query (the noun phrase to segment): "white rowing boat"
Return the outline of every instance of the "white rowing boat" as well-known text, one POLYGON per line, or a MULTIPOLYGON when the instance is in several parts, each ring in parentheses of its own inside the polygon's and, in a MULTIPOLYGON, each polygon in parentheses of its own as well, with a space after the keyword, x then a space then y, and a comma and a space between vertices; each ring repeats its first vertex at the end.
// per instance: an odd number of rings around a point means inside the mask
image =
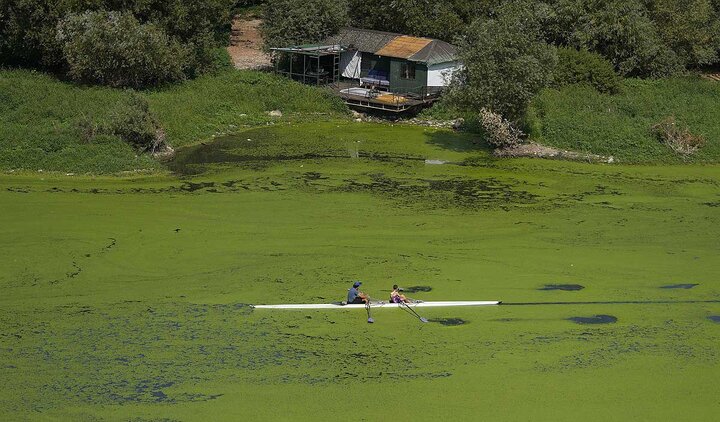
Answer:
MULTIPOLYGON (((501 301, 435 301, 433 302, 422 302, 402 304, 387 302, 371 302, 370 307, 374 309, 377 308, 397 308, 406 305, 413 308, 418 307, 447 307, 470 306, 486 306, 499 305, 501 301)), ((344 304, 339 302, 328 304, 288 304, 266 305, 254 305, 254 309, 365 309, 365 304, 344 304)))

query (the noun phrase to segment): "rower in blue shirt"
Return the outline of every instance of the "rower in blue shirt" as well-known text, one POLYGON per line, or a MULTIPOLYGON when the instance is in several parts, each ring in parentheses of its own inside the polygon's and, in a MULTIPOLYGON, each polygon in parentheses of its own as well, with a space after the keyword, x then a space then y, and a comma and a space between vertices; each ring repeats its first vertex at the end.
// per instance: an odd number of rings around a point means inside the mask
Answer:
POLYGON ((369 300, 368 296, 364 293, 357 290, 362 283, 360 281, 356 281, 351 289, 349 289, 347 299, 347 304, 368 304, 369 300))

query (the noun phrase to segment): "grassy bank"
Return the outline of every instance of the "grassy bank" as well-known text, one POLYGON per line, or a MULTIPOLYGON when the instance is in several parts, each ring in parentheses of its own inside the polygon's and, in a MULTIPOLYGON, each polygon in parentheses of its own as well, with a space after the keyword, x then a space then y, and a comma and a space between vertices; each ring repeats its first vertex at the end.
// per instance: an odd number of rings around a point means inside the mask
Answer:
MULTIPOLYGON (((89 142, 83 140, 82 123, 88 119, 100 125, 107 121, 119 103, 131 94, 127 91, 96 87, 86 87, 64 82, 44 74, 22 70, 0 70, 0 169, 59 171, 79 173, 111 173, 134 170, 160 170, 164 167, 148 156, 139 154, 115 136, 100 136, 89 142)), ((179 85, 151 92, 141 92, 167 132, 169 144, 178 146, 211 138, 214 134, 231 132, 248 125, 263 125, 269 122, 342 117, 345 107, 336 99, 324 92, 264 73, 228 70, 215 75, 207 75, 179 85), (266 111, 280 109, 286 115, 280 119, 269 118, 266 111)))
POLYGON ((530 111, 529 122, 533 129, 532 135, 542 143, 560 148, 616 157, 625 163, 645 163, 716 162, 720 160, 720 83, 689 77, 663 80, 626 80, 621 93, 616 95, 601 94, 589 87, 571 86, 558 90, 550 89, 544 91, 534 102, 530 111), (679 123, 687 126, 692 133, 702 135, 708 143, 693 156, 683 157, 673 152, 653 135, 650 127, 669 116, 674 116, 679 123))
POLYGON ((109 173, 127 170, 159 168, 158 163, 146 156, 139 155, 126 143, 115 137, 101 137, 92 143, 83 142, 80 125, 84 117, 100 121, 107 120, 114 107, 128 93, 118 90, 90 87, 81 87, 59 81, 45 74, 27 71, 14 71, 0 70, 0 169, 15 169, 74 172, 109 173))

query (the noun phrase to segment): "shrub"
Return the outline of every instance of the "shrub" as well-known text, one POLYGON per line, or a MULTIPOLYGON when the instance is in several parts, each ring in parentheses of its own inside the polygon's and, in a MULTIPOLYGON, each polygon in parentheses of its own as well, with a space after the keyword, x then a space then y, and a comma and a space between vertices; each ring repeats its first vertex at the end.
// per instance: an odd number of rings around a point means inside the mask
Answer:
POLYGON ((137 94, 131 95, 111 114, 107 131, 129 143, 139 151, 148 152, 155 152, 165 144, 165 135, 156 117, 150 112, 148 103, 146 99, 137 94))
POLYGON ((263 35, 265 48, 279 47, 317 42, 336 33, 348 22, 346 1, 342 0, 270 0, 264 9, 264 19, 261 29, 263 35))
POLYGON ((64 56, 69 66, 69 75, 75 80, 119 87, 142 88, 180 80, 184 78, 183 67, 186 53, 178 43, 170 39, 164 31, 152 24, 140 24, 130 13, 106 12, 102 11, 68 15, 58 26, 57 39, 61 42, 64 56))
POLYGON ((615 93, 619 91, 621 79, 615 72, 611 63, 598 54, 583 49, 579 50, 572 48, 562 47, 557 49, 558 63, 554 73, 554 85, 557 87, 573 84, 584 83, 591 85, 600 92, 607 93, 615 93))
POLYGON ((497 10, 497 14, 492 18, 475 20, 458 43, 458 55, 465 66, 456 76, 448 91, 448 99, 458 107, 477 110, 484 106, 512 119, 517 119, 522 115, 528 103, 540 89, 549 85, 552 80, 552 73, 557 60, 554 49, 541 40, 540 22, 536 19, 533 3, 524 1, 511 2, 497 10))
POLYGON ((706 141, 702 136, 691 134, 688 128, 677 123, 674 116, 669 116, 660 122, 652 126, 651 130, 656 136, 675 152, 686 155, 692 154, 704 145, 706 141))
POLYGON ((514 127, 512 123, 505 119, 499 114, 482 107, 479 114, 481 125, 486 135, 486 141, 494 147, 502 149, 516 147, 523 143, 523 132, 514 127))

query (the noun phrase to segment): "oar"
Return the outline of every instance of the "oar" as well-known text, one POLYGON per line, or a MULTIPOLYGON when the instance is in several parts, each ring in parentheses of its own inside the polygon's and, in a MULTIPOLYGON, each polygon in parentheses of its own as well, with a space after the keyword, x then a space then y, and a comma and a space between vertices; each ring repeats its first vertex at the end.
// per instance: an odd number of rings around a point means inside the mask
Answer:
POLYGON ((365 305, 368 317, 367 322, 370 323, 374 323, 374 319, 371 316, 370 305, 370 301, 369 296, 365 305))
POLYGON ((426 323, 429 321, 425 318, 421 316, 412 308, 406 303, 404 302, 400 302, 400 306, 402 309, 406 309, 408 310, 418 318, 421 322, 426 323))

